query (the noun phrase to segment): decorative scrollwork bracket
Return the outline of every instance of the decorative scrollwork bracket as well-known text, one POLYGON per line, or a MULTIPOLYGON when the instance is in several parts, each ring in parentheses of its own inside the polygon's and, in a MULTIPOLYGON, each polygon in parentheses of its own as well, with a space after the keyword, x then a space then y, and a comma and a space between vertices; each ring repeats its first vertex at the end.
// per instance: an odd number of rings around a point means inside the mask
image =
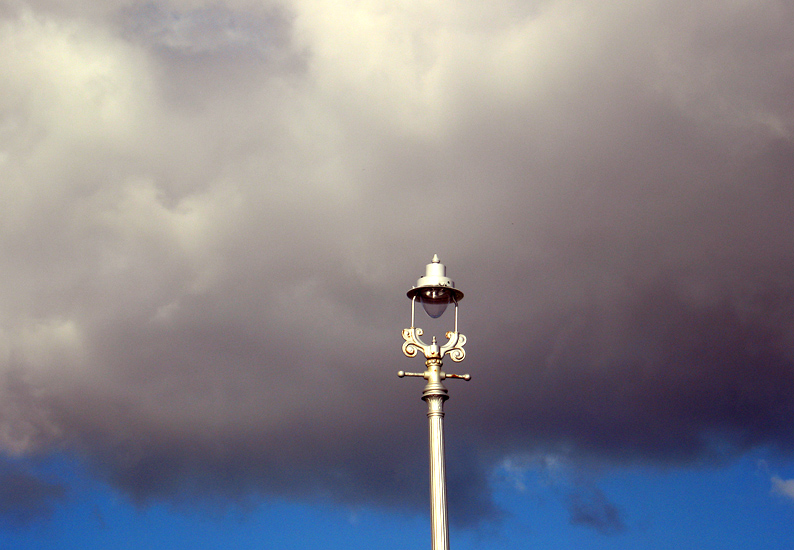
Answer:
POLYGON ((418 327, 412 327, 403 329, 402 334, 405 341, 402 348, 404 353, 407 357, 415 357, 421 350, 426 359, 442 359, 445 355, 449 355, 450 359, 455 362, 461 362, 465 357, 465 351, 463 347, 467 341, 465 335, 455 331, 448 331, 445 336, 449 340, 443 346, 439 347, 434 336, 431 344, 427 344, 422 341, 420 337, 423 333, 422 329, 418 327))

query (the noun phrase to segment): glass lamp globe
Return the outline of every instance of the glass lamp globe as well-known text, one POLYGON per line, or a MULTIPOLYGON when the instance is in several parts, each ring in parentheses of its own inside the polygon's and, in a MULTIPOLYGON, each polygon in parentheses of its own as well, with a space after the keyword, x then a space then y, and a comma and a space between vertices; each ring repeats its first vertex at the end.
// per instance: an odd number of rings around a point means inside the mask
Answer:
POLYGON ((446 267, 440 261, 437 255, 434 255, 432 262, 426 266, 426 274, 418 279, 416 286, 407 293, 407 297, 419 299, 426 313, 432 318, 438 318, 443 314, 449 304, 459 302, 463 297, 463 293, 455 287, 454 282, 446 276, 446 267))

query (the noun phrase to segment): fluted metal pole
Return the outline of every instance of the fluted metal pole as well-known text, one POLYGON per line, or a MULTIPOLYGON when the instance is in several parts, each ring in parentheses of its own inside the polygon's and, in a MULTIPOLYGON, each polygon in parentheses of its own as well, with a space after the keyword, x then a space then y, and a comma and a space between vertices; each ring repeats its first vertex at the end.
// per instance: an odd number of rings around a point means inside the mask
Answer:
POLYGON ((430 474, 430 490, 431 514, 432 550, 449 550, 449 535, 447 511, 444 436, 443 424, 444 416, 444 403, 448 398, 447 390, 441 381, 441 359, 431 358, 426 361, 428 383, 424 389, 422 399, 426 402, 428 407, 430 474))

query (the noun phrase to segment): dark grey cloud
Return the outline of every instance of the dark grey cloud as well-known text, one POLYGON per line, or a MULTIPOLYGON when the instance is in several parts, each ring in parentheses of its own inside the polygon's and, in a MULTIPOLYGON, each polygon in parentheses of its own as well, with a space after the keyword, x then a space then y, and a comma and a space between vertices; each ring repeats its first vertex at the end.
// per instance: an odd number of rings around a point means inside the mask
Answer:
POLYGON ((179 8, 166 4, 151 3, 143 5, 133 5, 120 18, 130 38, 142 40, 154 46, 158 46, 190 55, 236 52, 245 55, 246 51, 259 51, 263 56, 288 44, 289 38, 289 23, 287 15, 276 5, 256 11, 243 11, 234 9, 234 5, 210 4, 179 8))
POLYGON ((23 468, 13 463, 4 460, 0 465, 0 524, 13 529, 21 529, 49 519, 53 513, 56 505, 64 500, 66 496, 66 489, 62 484, 44 479, 27 471, 23 468))
MULTIPOLYGON (((499 516, 489 498, 488 474, 506 458, 550 453, 575 461, 685 466, 726 461, 763 445, 788 454, 793 445, 794 237, 790 213, 794 199, 791 91, 792 11, 774 2, 729 7, 707 1, 670 6, 557 2, 398 6, 370 3, 291 2, 258 7, 244 2, 179 2, 75 4, 21 3, 3 10, 0 28, 0 159, 7 175, 0 191, 0 449, 9 454, 66 449, 138 502, 218 497, 242 503, 266 495, 377 504, 397 510, 424 510, 426 436, 419 381, 396 379, 394 372, 422 368, 400 354, 400 330, 410 322, 405 292, 437 251, 464 292, 460 328, 468 337, 467 360, 455 368, 475 375, 471 384, 451 382, 447 416, 451 514, 474 520, 499 516)), ((571 497, 572 521, 614 531, 622 518, 602 494, 571 497)))

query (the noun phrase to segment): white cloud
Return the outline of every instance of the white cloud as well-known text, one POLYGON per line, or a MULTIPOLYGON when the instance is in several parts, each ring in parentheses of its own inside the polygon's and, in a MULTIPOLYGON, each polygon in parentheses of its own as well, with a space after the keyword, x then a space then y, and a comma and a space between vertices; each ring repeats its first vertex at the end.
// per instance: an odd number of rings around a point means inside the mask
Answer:
POLYGON ((771 479, 773 488, 773 492, 784 496, 791 499, 794 499, 794 479, 784 480, 778 476, 773 476, 771 479))
POLYGON ((4 92, 2 98, 5 116, 16 116, 19 123, 25 123, 29 128, 16 128, 24 134, 39 131, 51 147, 67 145, 62 141, 68 138, 78 151, 80 145, 102 145, 109 141, 128 147, 135 142, 141 120, 148 119, 147 100, 153 91, 150 70, 145 56, 103 29, 79 21, 65 21, 24 11, 18 19, 5 19, 0 25, 0 42, 3 52, 0 59, 4 92))

